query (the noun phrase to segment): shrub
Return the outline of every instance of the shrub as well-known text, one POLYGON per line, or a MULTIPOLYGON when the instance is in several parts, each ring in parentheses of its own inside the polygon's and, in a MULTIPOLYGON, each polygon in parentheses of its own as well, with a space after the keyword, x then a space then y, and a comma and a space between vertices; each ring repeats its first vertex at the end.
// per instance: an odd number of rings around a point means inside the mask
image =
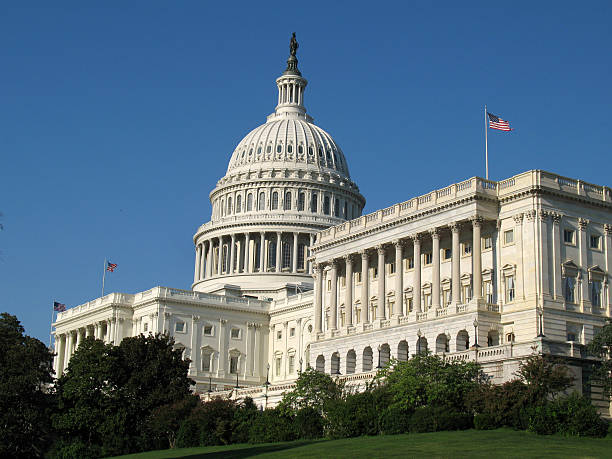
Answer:
POLYGON ((56 441, 52 448, 46 456, 52 459, 94 459, 105 456, 105 454, 99 446, 95 445, 89 445, 79 439, 67 440, 59 439, 61 440, 56 441))
POLYGON ((257 407, 251 397, 246 397, 243 402, 236 407, 232 424, 232 428, 231 443, 247 443, 249 439, 249 433, 252 424, 259 413, 257 407))
POLYGON ((217 398, 203 403, 195 408, 191 413, 187 419, 182 422, 176 436, 176 447, 203 446, 207 446, 229 444, 232 436, 232 423, 236 406, 234 401, 217 398))
POLYGON ((455 411, 442 410, 437 417, 437 423, 436 430, 439 431, 465 430, 473 427, 473 418, 470 414, 457 412, 455 411))
POLYGON ((278 409, 270 409, 262 412, 255 418, 253 423, 249 432, 249 443, 262 443, 284 441, 290 441, 297 438, 295 427, 294 418, 283 414, 278 409))
POLYGON ((323 437, 323 418, 317 410, 311 407, 308 407, 298 410, 295 419, 295 426, 297 434, 300 439, 315 439, 323 437))
POLYGON ((474 416, 474 425, 475 429, 480 430, 490 430, 498 428, 499 426, 494 415, 487 413, 479 413, 474 416))
POLYGON ((513 380, 500 385, 483 385, 473 391, 468 395, 466 403, 469 411, 488 416, 481 418, 479 422, 482 426, 486 425, 488 429, 506 426, 515 428, 521 430, 527 429, 528 420, 527 413, 529 406, 529 402, 528 389, 526 384, 519 380, 513 380))
POLYGON ((416 409, 410 419, 410 432, 418 433, 451 430, 463 430, 471 428, 473 424, 471 415, 448 409, 446 407, 424 406, 416 409))
POLYGON ((329 403, 327 408, 326 429, 327 436, 331 438, 346 438, 367 435, 376 435, 379 433, 378 418, 378 412, 386 408, 385 402, 381 394, 385 389, 383 388, 372 390, 367 390, 364 392, 347 395, 344 400, 337 400, 329 403))
POLYGON ((411 413, 407 409, 398 405, 391 405, 381 413, 379 421, 380 431, 381 434, 399 434, 409 432, 411 413))

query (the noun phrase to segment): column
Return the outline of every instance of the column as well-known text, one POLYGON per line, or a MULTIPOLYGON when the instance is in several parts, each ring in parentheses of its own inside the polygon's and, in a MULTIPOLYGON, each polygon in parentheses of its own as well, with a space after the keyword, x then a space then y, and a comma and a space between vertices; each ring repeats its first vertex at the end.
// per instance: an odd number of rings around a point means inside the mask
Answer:
POLYGON ((196 247, 195 265, 194 270, 194 283, 198 281, 200 278, 200 271, 201 267, 200 265, 201 257, 201 253, 202 249, 200 244, 199 243, 196 247))
POLYGON ((369 320, 370 316, 369 311, 369 281, 368 277, 369 263, 369 253, 365 250, 361 252, 362 268, 362 274, 361 303, 363 320, 363 324, 371 322, 369 320))
POLYGON ((265 232, 261 232, 260 235, 260 267, 259 272, 266 272, 265 265, 265 232))
POLYGON ((414 266, 413 285, 413 301, 414 309, 416 313, 421 313, 421 256, 420 235, 413 235, 413 262, 414 266))
POLYGON ((66 349, 66 334, 61 334, 56 339, 56 346, 57 358, 56 362, 57 362, 55 370, 57 379, 63 373, 66 349))
POLYGON ((282 241, 282 234, 281 232, 277 232, 276 254, 276 272, 281 272, 281 267, 282 241))
POLYGON ((245 249, 243 268, 243 272, 247 273, 251 273, 250 256, 250 234, 248 231, 245 235, 245 249))
POLYGON ((112 344, 116 344, 114 342, 115 332, 116 324, 114 316, 113 318, 109 320, 109 324, 110 324, 109 329, 110 331, 109 330, 108 342, 112 344))
POLYGON ((230 259, 229 268, 229 274, 233 274, 235 269, 234 262, 236 239, 235 234, 231 234, 231 248, 229 252, 230 259))
POLYGON ((403 289, 403 252, 403 247, 401 241, 394 241, 395 253, 395 265, 396 267, 395 272, 396 276, 395 299, 393 314, 394 317, 400 317, 403 313, 403 304, 404 300, 403 289))
POLYGON ((331 320, 330 329, 333 331, 337 330, 337 319, 338 315, 337 304, 337 270, 338 266, 335 260, 331 264, 331 295, 330 310, 331 320))
POLYGON ((346 322, 346 326, 349 327, 353 325, 353 270, 352 259, 350 255, 344 256, 345 262, 345 304, 346 322))
MULTIPOLYGON (((604 239, 605 243, 604 247, 605 255, 605 270, 608 274, 612 268, 612 225, 608 224, 604 224, 604 239)), ((606 293, 604 301, 602 301, 602 306, 605 306, 607 312, 609 318, 612 312, 610 309, 611 308, 612 290, 612 283, 605 279, 603 289, 606 293)))
POLYGON ((85 337, 91 337, 93 332, 92 328, 90 326, 86 326, 85 329, 85 337))
MULTIPOLYGON (((311 255, 311 249, 314 244, 314 235, 312 234, 310 234, 310 242, 306 255, 307 255, 309 259, 311 255)), ((308 272, 312 274, 313 270, 312 262, 310 260, 308 263, 308 272)))
POLYGON ((551 282, 549 270, 549 260, 548 227, 549 213, 545 211, 539 211, 540 228, 541 264, 541 286, 540 291, 542 295, 549 297, 551 294, 551 282))
POLYGON ((473 282, 473 299, 482 299, 482 271, 481 248, 481 234, 482 218, 477 217, 472 220, 473 232, 472 252, 473 282))
POLYGON ((82 340, 82 335, 81 330, 80 328, 76 330, 76 345, 75 349, 78 349, 79 345, 80 345, 82 340))
POLYGON ((223 238, 219 237, 218 251, 217 270, 217 276, 221 276, 223 272, 223 238))
MULTIPOLYGON (((553 228, 552 233, 553 239, 552 243, 553 249, 553 258, 552 262, 553 280, 553 298, 559 300, 563 301, 562 284, 561 259, 560 250, 561 252, 562 237, 560 225, 561 218, 561 214, 552 214, 553 228)), ((608 272, 608 267, 606 267, 606 272, 608 272)))
POLYGON ((578 218, 579 232, 579 236, 578 240, 579 244, 580 264, 580 273, 582 278, 580 282, 580 303, 582 308, 582 312, 591 312, 591 306, 588 289, 589 282, 588 281, 588 270, 587 247, 587 227, 589 223, 589 220, 582 218, 578 218))
POLYGON ((456 222, 450 226, 452 235, 452 250, 451 254, 452 260, 452 302, 455 306, 461 303, 461 295, 460 272, 460 224, 456 222))
POLYGON ((198 344, 198 338, 200 335, 200 329, 198 324, 200 317, 192 314, 191 335, 191 339, 190 372, 197 372, 198 369, 201 368, 200 357, 200 353, 198 344))
POLYGON ((322 303, 323 283, 322 266, 319 264, 314 264, 314 278, 315 282, 314 289, 314 298, 315 320, 315 329, 316 333, 321 333, 322 329, 322 303))
POLYGON ((209 278, 213 276, 213 243, 211 238, 208 242, 207 260, 206 265, 206 277, 209 278))
POLYGON ((434 229, 430 231, 432 239, 432 309, 435 310, 441 307, 440 300, 440 235, 438 229, 434 229))
POLYGON ((68 331, 66 335, 66 343, 64 363, 64 369, 68 366, 72 352, 72 348, 73 338, 72 331, 68 331))
POLYGON ((296 273, 297 271, 298 248, 298 239, 299 233, 295 232, 293 234, 293 241, 292 262, 292 273, 296 273))
POLYGON ((386 319, 386 312, 385 279, 385 248, 380 244, 377 248, 378 260, 378 312, 377 316, 382 320, 386 319))

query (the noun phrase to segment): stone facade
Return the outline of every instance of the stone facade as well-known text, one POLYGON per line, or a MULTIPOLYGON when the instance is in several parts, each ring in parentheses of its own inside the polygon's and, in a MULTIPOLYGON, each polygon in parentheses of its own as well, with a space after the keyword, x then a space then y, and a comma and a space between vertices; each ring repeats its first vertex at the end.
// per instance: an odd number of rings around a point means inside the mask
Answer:
MULTIPOLYGON (((195 254, 194 280, 190 291, 159 287, 136 294, 114 293, 59 313, 55 325, 56 371, 60 375, 83 337, 92 336, 114 343, 141 333, 169 332, 191 362, 189 373, 199 393, 239 397, 250 395, 263 405, 274 404, 305 367, 311 366, 356 385, 362 384, 391 359, 405 360, 412 354, 427 350, 454 360, 478 360, 496 383, 512 379, 520 359, 534 352, 546 352, 566 358, 576 376, 576 389, 590 391, 584 346, 611 315, 612 223, 612 195, 610 189, 535 169, 498 182, 474 177, 361 217, 365 200, 350 177, 345 156, 329 134, 314 125, 303 104, 306 81, 297 70, 297 60, 293 55, 295 68, 277 79, 279 97, 275 113, 243 139, 232 154, 227 172, 211 193, 212 217, 194 234, 195 254)), ((594 388, 592 393, 605 410, 610 408, 594 388)))

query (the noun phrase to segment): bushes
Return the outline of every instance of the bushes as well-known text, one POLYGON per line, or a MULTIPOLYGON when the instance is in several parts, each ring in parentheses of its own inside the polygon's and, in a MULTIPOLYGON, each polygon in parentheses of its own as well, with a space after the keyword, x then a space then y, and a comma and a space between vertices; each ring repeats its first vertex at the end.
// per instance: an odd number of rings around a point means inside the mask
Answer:
POLYGON ((280 410, 270 409, 259 413, 252 425, 249 434, 249 443, 263 443, 295 440, 298 436, 295 429, 293 418, 285 415, 281 414, 280 410))
POLYGON ((486 413, 480 413, 475 415, 473 421, 475 429, 480 430, 490 430, 495 429, 499 427, 495 416, 491 414, 484 412, 486 413))
POLYGON ((323 426, 323 418, 317 410, 311 407, 307 407, 299 410, 296 415, 294 422, 296 431, 300 439, 313 439, 322 438, 324 429, 323 426))
POLYGON ((384 410, 386 406, 382 400, 384 400, 380 393, 383 389, 377 389, 348 395, 342 400, 336 400, 330 403, 327 408, 326 431, 329 438, 347 438, 365 435, 375 435, 379 433, 378 418, 378 410, 384 410))
POLYGON ((423 406, 416 409, 410 419, 410 432, 419 433, 452 430, 464 430, 472 427, 472 417, 466 413, 462 413, 442 407, 423 406))

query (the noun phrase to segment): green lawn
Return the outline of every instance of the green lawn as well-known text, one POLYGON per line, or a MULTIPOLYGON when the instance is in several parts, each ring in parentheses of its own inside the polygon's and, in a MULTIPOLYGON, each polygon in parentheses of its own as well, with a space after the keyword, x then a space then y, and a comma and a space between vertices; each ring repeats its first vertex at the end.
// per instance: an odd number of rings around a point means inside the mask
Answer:
POLYGON ((300 441, 258 445, 234 445, 219 447, 190 448, 158 451, 122 456, 122 458, 141 458, 145 459, 164 458, 229 458, 265 457, 318 458, 323 457, 346 458, 387 458, 391 457, 448 458, 487 458, 496 457, 545 458, 549 457, 568 458, 612 458, 612 437, 601 439, 580 438, 556 436, 540 436, 525 432, 506 429, 500 429, 491 431, 482 431, 470 430, 466 431, 369 437, 335 440, 300 441))

